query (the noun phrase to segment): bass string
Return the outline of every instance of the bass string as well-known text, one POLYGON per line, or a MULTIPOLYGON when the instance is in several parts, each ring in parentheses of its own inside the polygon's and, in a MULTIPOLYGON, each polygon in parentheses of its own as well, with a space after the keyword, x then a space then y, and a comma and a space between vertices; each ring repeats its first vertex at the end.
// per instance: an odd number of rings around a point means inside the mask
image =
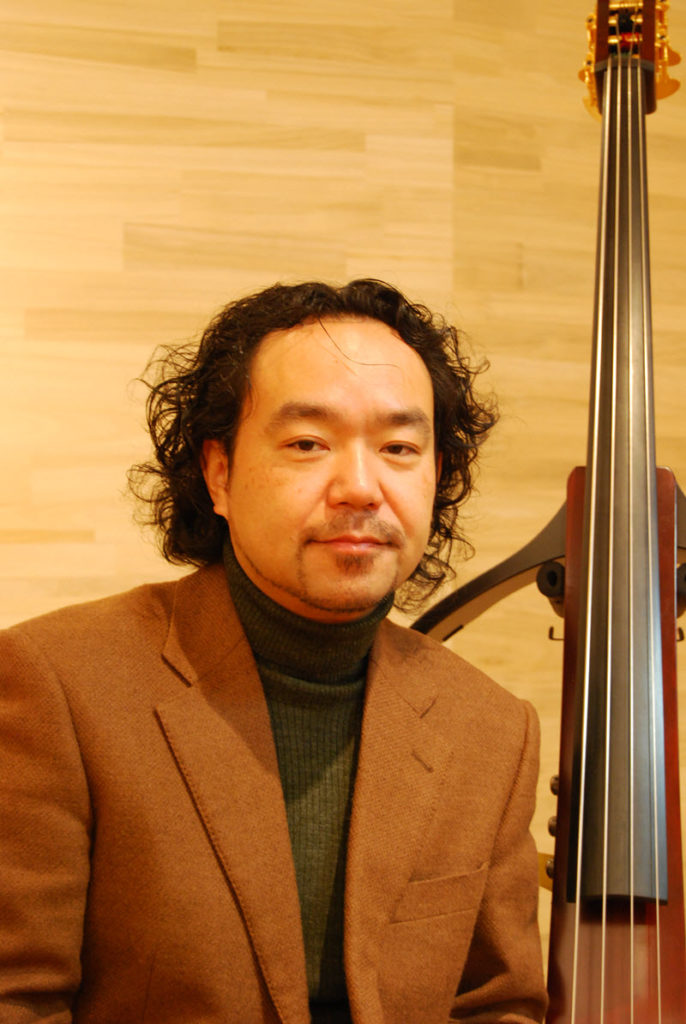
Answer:
MULTIPOLYGON (((655 479, 654 416, 652 395, 651 308, 649 270, 645 137, 646 100, 644 75, 640 63, 640 38, 633 41, 621 77, 626 79, 627 141, 629 158, 626 163, 630 196, 639 195, 639 205, 635 224, 633 203, 629 203, 627 209, 632 252, 638 254, 640 266, 640 300, 641 324, 634 323, 635 308, 632 291, 634 286, 633 266, 627 278, 629 293, 629 331, 632 339, 638 329, 642 338, 643 364, 642 396, 644 401, 638 426, 633 423, 634 403, 629 402, 630 420, 629 444, 634 447, 634 437, 643 425, 643 449, 647 454, 645 474, 640 481, 632 481, 628 554, 631 565, 630 608, 629 626, 633 634, 638 615, 647 613, 647 668, 650 708, 650 781, 653 815, 652 822, 646 823, 652 833, 652 854, 655 880, 654 911, 655 916, 656 1024, 662 1022, 662 996, 660 894, 662 888, 659 825, 658 731, 660 719, 657 687, 662 685, 660 600, 655 479), (635 607, 635 581, 634 553, 642 540, 647 544, 648 598, 647 606, 635 607), (638 537, 634 518, 636 492, 648 511, 645 526, 647 537, 638 537), (631 180, 635 171, 638 181, 631 180)), ((632 635, 630 673, 630 755, 632 760, 630 775, 630 962, 631 1020, 633 1024, 636 986, 635 872, 636 831, 634 750, 636 731, 636 666, 633 659, 635 644, 632 635)))
MULTIPOLYGON (((588 755, 589 699, 591 653, 590 649, 591 627, 595 612, 593 604, 594 590, 591 585, 592 567, 596 558, 597 540, 597 527, 595 515, 591 514, 588 524, 588 554, 585 566, 586 577, 585 584, 586 601, 583 631, 582 680, 581 746, 576 864, 576 898, 574 912, 574 930, 572 964, 572 986, 570 1006, 570 1024, 576 1024, 579 999, 579 952, 586 787, 586 774, 588 755)), ((597 287, 596 336, 594 343, 595 363, 593 377, 595 383, 591 416, 594 428, 590 438, 587 476, 588 506, 591 511, 596 508, 599 483, 598 477, 599 469, 597 455, 599 426, 602 398, 600 386, 602 379, 602 328, 606 317, 604 288, 597 287)), ((602 150, 604 162, 601 178, 601 209, 607 209, 609 172, 607 164, 611 148, 610 139, 612 75, 605 73, 603 95, 603 131, 602 150)), ((606 218, 602 217, 600 223, 598 268, 604 267, 608 243, 606 218)))
MULTIPOLYGON (((659 822, 658 731, 660 719, 657 687, 662 685, 661 636, 661 615, 658 559, 655 555, 649 559, 650 583, 650 629, 649 662, 651 725, 651 777, 653 813, 652 825, 654 858, 655 894, 654 898, 658 1019, 658 1024, 662 1022, 662 960, 660 914, 660 893, 662 889, 659 822)), ((645 120, 646 104, 643 73, 639 66, 636 72, 637 100, 634 105, 632 123, 636 136, 641 181, 640 202, 641 236, 640 240, 643 323, 645 399, 646 403, 644 447, 649 454, 648 472, 654 477, 656 470, 654 443, 654 418, 652 382, 652 331, 650 319, 651 303, 649 269, 648 216, 646 186, 645 120)), ((649 551, 657 552, 659 539, 655 535, 658 509, 652 508, 648 517, 649 551)), ((656 495, 649 476, 646 481, 646 503, 652 506, 656 501, 656 495)))

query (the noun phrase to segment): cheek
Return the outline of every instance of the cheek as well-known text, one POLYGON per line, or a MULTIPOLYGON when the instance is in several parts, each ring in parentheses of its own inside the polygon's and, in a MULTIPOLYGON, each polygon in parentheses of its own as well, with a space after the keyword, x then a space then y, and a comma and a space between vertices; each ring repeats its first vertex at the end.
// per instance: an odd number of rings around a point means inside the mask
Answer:
POLYGON ((259 468, 247 468, 232 479, 228 492, 229 520, 237 524, 239 519, 244 527, 254 535, 268 533, 270 544, 278 545, 280 540, 316 515, 319 491, 317 483, 311 476, 291 473, 280 468, 259 468))
POLYGON ((240 526, 252 530, 258 528, 263 516, 268 513, 270 506, 267 497, 270 489, 267 482, 259 471, 243 466, 232 473, 227 490, 227 497, 228 521, 236 527, 240 526))
POLYGON ((415 481, 414 485, 408 489, 401 507, 405 509, 407 517, 413 524, 417 533, 427 535, 430 529, 436 490, 436 483, 434 471, 430 469, 415 481))

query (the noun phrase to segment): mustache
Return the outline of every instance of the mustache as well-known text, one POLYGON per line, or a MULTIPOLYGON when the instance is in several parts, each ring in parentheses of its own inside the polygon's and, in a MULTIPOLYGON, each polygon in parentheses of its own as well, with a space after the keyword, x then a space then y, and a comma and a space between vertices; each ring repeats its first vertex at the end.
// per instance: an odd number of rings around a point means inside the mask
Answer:
POLYGON ((400 529, 379 519, 375 512, 353 511, 339 512, 335 517, 326 523, 319 526, 313 527, 306 531, 304 539, 306 543, 331 541, 348 534, 362 535, 391 546, 399 548, 403 546, 404 538, 400 529))

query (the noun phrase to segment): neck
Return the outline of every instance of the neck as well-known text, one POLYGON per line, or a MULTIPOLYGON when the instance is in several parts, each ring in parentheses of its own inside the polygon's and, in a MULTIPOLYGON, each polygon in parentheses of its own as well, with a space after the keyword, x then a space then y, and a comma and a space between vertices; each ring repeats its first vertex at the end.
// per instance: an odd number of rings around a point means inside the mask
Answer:
POLYGON ((257 659, 279 668, 298 678, 325 683, 339 683, 357 677, 372 645, 378 627, 393 605, 393 594, 389 594, 369 613, 356 621, 341 623, 324 623, 297 615, 271 599, 252 583, 238 563, 228 538, 224 550, 224 561, 229 588, 248 641, 257 659))

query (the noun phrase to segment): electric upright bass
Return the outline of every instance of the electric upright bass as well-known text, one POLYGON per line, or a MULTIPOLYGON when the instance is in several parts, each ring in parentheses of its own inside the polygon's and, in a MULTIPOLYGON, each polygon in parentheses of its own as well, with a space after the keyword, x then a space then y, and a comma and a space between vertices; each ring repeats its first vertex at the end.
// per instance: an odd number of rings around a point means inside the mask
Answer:
POLYGON ((602 115, 602 148, 587 465, 570 474, 566 504, 537 538, 510 559, 432 607, 414 626, 444 640, 486 607, 538 574, 539 588, 563 608, 565 628, 558 805, 554 826, 553 892, 548 980, 550 1003, 546 1024, 686 1024, 686 953, 677 735, 676 620, 681 591, 686 591, 683 567, 677 567, 677 551, 686 553, 686 502, 670 471, 656 466, 655 456, 645 120, 660 97, 675 90, 668 67, 679 60, 669 47, 666 28, 667 2, 601 0, 588 21, 590 52, 583 73, 592 103, 602 115))

